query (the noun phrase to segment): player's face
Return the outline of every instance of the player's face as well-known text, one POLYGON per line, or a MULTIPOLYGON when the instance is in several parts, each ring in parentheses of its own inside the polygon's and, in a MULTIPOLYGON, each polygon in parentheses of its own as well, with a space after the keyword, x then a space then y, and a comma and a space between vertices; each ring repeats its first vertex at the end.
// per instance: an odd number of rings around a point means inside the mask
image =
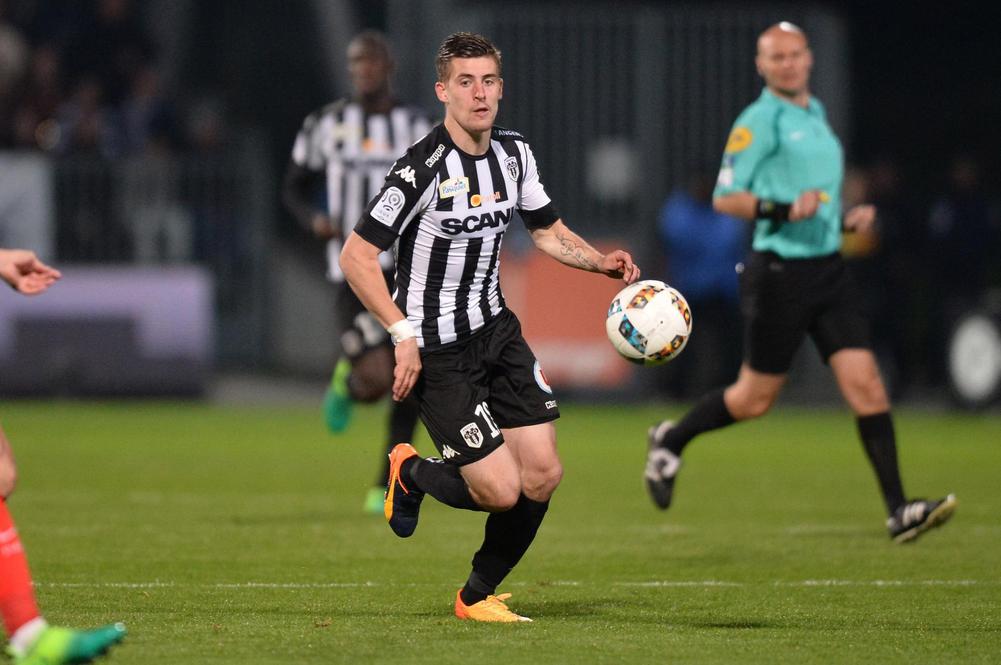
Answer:
POLYGON ((377 93, 388 87, 391 65, 383 53, 362 42, 355 42, 348 47, 348 72, 355 91, 358 95, 363 97, 377 93))
POLYGON ((490 130, 494 123, 503 91, 503 83, 496 60, 490 56, 471 58, 454 58, 449 64, 449 74, 447 82, 436 82, 436 92, 438 97, 445 105, 447 115, 452 117, 466 132, 479 133, 490 130))
POLYGON ((790 32, 776 32, 763 36, 759 41, 756 62, 759 74, 764 78, 767 86, 791 98, 807 91, 812 64, 812 54, 803 35, 790 32))

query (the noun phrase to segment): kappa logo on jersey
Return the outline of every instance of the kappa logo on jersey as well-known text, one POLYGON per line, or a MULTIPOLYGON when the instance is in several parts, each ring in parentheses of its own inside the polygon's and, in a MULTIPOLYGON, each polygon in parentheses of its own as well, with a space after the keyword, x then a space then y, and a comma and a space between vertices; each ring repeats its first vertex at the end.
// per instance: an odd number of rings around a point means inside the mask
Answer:
POLYGON ((460 434, 470 448, 480 448, 484 440, 482 432, 477 423, 471 422, 460 429, 460 434))
POLYGON ((457 235, 463 232, 474 233, 486 228, 493 228, 509 224, 514 208, 510 207, 490 212, 484 212, 478 215, 471 215, 461 219, 457 218, 447 218, 441 221, 442 230, 449 235, 457 235))
MULTIPOLYGON (((552 395, 552 390, 538 360, 536 360, 533 369, 533 373, 538 386, 545 392, 552 395)), ((551 406, 546 408, 552 408, 551 406)))
POLYGON ((444 445, 442 449, 442 455, 444 459, 452 459, 460 454, 448 445, 444 445))
POLYGON ((506 158, 504 165, 508 176, 512 181, 517 181, 519 174, 519 168, 517 158, 513 156, 506 158))
POLYGON ((414 170, 411 166, 406 166, 394 172, 395 174, 400 176, 402 180, 412 185, 416 190, 416 174, 414 170))
POLYGON ((392 226, 405 203, 405 197, 402 191, 396 187, 389 187, 382 195, 375 205, 370 215, 378 221, 386 225, 392 226))
POLYGON ((436 149, 429 158, 425 160, 425 164, 429 169, 436 163, 443 153, 446 147, 442 144, 439 144, 436 149))
POLYGON ((469 177, 460 177, 458 178, 451 178, 442 182, 439 186, 438 190, 440 199, 452 198, 457 195, 465 193, 469 191, 469 177))

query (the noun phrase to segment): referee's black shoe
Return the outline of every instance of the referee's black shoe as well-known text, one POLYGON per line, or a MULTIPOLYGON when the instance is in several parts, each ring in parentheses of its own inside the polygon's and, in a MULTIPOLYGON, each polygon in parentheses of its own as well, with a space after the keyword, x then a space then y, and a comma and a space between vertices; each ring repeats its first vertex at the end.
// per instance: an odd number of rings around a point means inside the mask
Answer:
POLYGON ((910 501, 897 508, 887 522, 887 527, 890 536, 894 542, 903 543, 913 541, 925 531, 945 523, 952 515, 958 503, 955 495, 950 494, 942 499, 935 501, 930 501, 919 499, 910 501))
POLYGON ((417 451, 408 443, 400 443, 395 446, 389 454, 390 468, 384 504, 384 514, 390 526, 396 535, 403 538, 409 537, 415 531, 418 522, 420 505, 425 493, 414 487, 408 488, 404 483, 402 477, 402 467, 405 460, 418 456, 417 451))
POLYGON ((681 464, 680 457, 661 445, 667 432, 674 425, 673 421, 663 421, 657 425, 650 427, 648 431, 648 452, 645 473, 645 480, 648 491, 654 504, 662 510, 666 510, 671 503, 675 479, 681 464))

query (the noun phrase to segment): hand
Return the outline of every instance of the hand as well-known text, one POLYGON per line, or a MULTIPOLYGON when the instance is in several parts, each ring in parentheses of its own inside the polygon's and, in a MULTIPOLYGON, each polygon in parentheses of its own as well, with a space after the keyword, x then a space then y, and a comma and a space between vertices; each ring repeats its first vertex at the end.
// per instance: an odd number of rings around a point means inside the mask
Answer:
POLYGON ((0 250, 0 277, 16 290, 24 295, 34 295, 44 291, 62 276, 59 271, 41 262, 32 251, 16 249, 12 250, 0 250))
POLYGON ((313 216, 311 225, 314 236, 322 240, 328 240, 342 237, 339 229, 335 228, 333 221, 326 215, 318 213, 313 216))
POLYGON ((410 393, 418 379, 422 366, 416 338, 411 338, 401 341, 395 348, 395 356, 396 364, 394 370, 393 399, 398 402, 403 401, 410 393))
POLYGON ((789 215, 789 221, 794 222, 799 221, 813 217, 816 213, 819 207, 821 200, 821 193, 817 190, 809 190, 801 193, 793 203, 789 215))
POLYGON ((640 268, 634 264, 630 254, 623 250, 615 250, 603 256, 599 265, 603 273, 614 278, 620 278, 627 284, 631 284, 640 278, 640 268))
POLYGON ((876 210, 875 206, 868 204, 863 204, 855 206, 848 210, 845 215, 843 225, 845 230, 864 234, 872 231, 876 216, 876 210))

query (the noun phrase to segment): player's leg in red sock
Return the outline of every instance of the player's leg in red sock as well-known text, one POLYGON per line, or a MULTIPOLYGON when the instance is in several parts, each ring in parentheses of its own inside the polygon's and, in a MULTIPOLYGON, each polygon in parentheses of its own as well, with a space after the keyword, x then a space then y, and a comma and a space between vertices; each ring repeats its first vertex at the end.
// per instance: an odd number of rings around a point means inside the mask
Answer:
POLYGON ((15 525, 4 500, 0 497, 0 611, 8 637, 12 635, 21 627, 40 616, 37 606, 27 561, 15 525))

